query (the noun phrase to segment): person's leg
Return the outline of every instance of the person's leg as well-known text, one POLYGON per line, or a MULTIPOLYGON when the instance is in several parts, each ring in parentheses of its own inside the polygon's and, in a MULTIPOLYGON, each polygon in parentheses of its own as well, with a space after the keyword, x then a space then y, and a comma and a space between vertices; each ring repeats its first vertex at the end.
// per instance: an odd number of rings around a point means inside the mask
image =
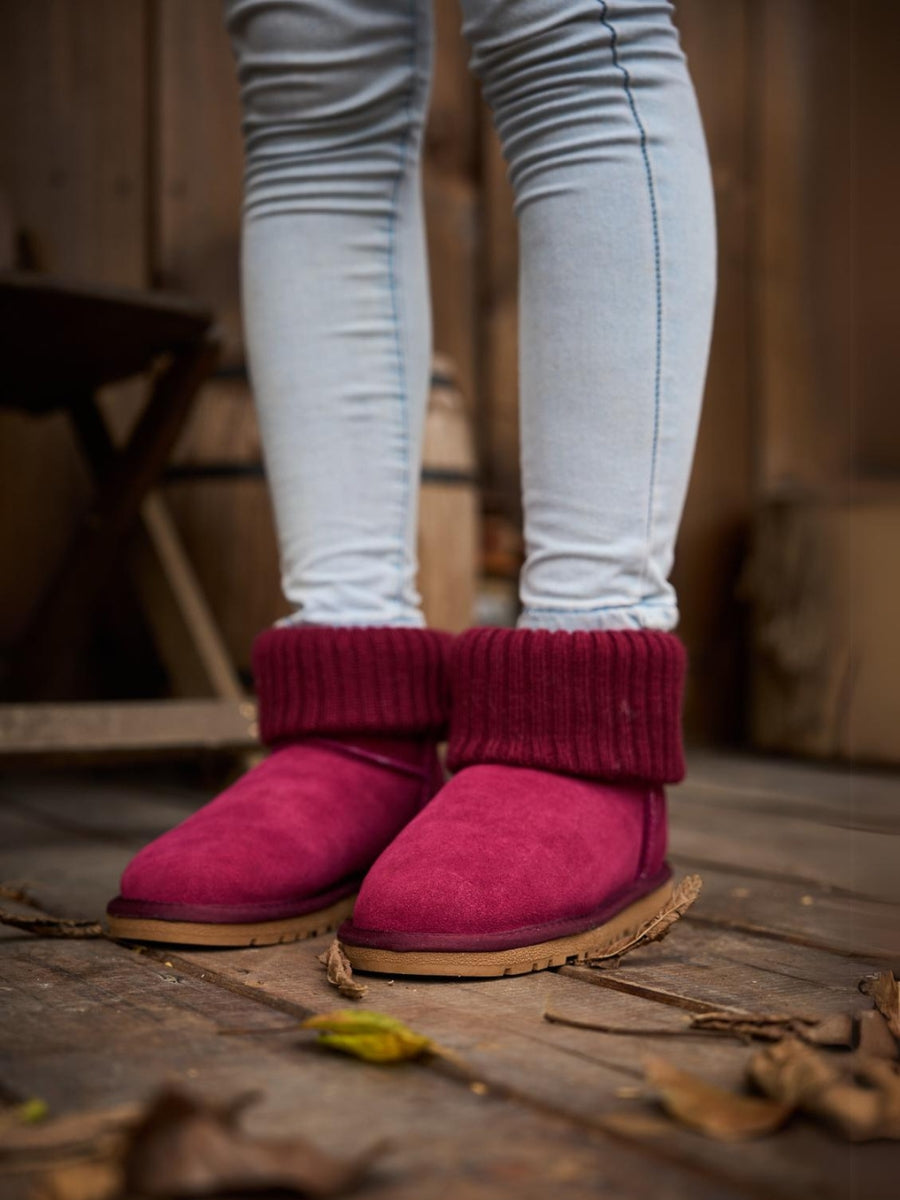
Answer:
POLYGON ((521 401, 527 558, 521 585, 524 609, 518 630, 473 630, 458 639, 452 652, 449 764, 457 775, 376 861, 341 937, 354 966, 378 971, 475 975, 518 973, 588 956, 653 914, 669 894, 664 784, 682 778, 680 707, 685 661, 668 573, 688 479, 708 352, 714 289, 714 226, 709 167, 696 103, 667 3, 632 0, 463 0, 473 59, 501 134, 515 192, 521 247, 521 401))
POLYGON ((676 598, 668 578, 691 465, 707 361, 715 285, 715 233, 710 169, 695 97, 668 4, 646 0, 467 0, 467 31, 474 48, 473 66, 483 81, 509 163, 521 235, 520 328, 522 461, 527 558, 521 581, 522 627, 553 629, 673 629, 677 622, 676 598))
POLYGON ((226 18, 237 62, 244 116, 246 175, 242 275, 248 357, 280 542, 283 589, 298 621, 317 625, 424 625, 415 584, 417 495, 430 360, 430 312, 421 193, 420 155, 431 62, 431 13, 429 0, 391 0, 375 6, 356 0, 226 0, 226 18))
POLYGON ((280 539, 285 593, 296 611, 289 624, 261 634, 253 651, 262 740, 274 752, 215 800, 142 850, 127 868, 108 913, 116 937, 198 944, 255 944, 296 939, 333 926, 351 909, 360 878, 378 854, 441 785, 434 743, 446 722, 445 635, 425 629, 414 588, 416 499, 429 358, 429 319, 418 162, 430 57, 429 0, 392 0, 374 7, 357 0, 227 0, 225 8, 241 81, 247 150, 243 288, 248 349, 280 539))

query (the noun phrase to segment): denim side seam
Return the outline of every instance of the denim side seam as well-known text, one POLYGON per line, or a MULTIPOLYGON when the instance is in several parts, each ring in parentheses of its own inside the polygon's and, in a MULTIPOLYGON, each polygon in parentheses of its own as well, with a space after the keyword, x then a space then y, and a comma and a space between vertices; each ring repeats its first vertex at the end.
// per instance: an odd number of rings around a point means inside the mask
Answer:
POLYGON ((409 12, 411 35, 408 65, 412 79, 404 101, 406 127, 399 141, 400 160, 391 198, 391 208, 388 220, 388 258, 391 311, 395 337, 397 377, 401 411, 401 427, 403 491, 398 565, 399 579, 397 599, 402 607, 405 602, 405 582, 404 575, 410 496, 410 422, 408 384, 398 299, 396 236, 400 191, 408 163, 412 140, 416 134, 413 125, 413 100, 416 89, 416 65, 419 36, 417 1, 409 0, 409 12))
POLYGON ((598 0, 601 6, 600 22, 610 33, 610 48, 613 65, 622 75, 626 97, 639 134, 640 149, 646 176, 652 226, 656 299, 656 335, 654 377, 654 419, 646 528, 647 547, 641 573, 641 584, 645 581, 652 549, 652 542, 660 419, 663 304, 660 238, 656 189, 650 161, 646 129, 639 115, 628 70, 620 61, 618 53, 618 34, 609 17, 607 0, 598 0))

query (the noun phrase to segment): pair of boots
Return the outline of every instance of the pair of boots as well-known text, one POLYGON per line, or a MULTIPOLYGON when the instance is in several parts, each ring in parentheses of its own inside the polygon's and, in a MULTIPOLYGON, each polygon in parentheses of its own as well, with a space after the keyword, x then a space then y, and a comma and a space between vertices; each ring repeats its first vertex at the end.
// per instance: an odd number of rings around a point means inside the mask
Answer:
POLYGON ((269 630, 258 638, 254 652, 262 740, 273 750, 266 759, 208 805, 142 850, 122 875, 121 895, 108 906, 112 933, 118 937, 196 945, 259 945, 304 938, 334 927, 354 968, 391 974, 486 976, 521 973, 586 957, 657 911, 669 893, 664 783, 681 779, 680 704, 686 656, 678 638, 661 632, 555 632, 476 629, 457 637, 421 629, 300 627, 269 630), (450 781, 445 783, 435 748, 449 726, 450 781))

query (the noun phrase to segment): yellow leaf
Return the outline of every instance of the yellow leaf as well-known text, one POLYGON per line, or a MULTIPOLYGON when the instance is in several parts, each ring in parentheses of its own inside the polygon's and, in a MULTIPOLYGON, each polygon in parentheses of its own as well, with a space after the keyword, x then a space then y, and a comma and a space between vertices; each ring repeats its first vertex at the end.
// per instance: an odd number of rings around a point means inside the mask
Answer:
POLYGON ((49 1108, 45 1101, 38 1098, 30 1098, 22 1103, 0 1110, 0 1134, 19 1126, 28 1126, 38 1124, 46 1120, 49 1114, 49 1108))
POLYGON ((402 1022, 388 1015, 368 1010, 341 1010, 309 1018, 303 1022, 301 1027, 318 1031, 320 1044, 369 1062, 391 1063, 414 1059, 437 1052, 437 1048, 431 1040, 411 1030, 402 1022))
POLYGON ((45 1101, 39 1098, 31 1098, 18 1106, 18 1116, 20 1121, 26 1124, 35 1124, 45 1120, 49 1114, 49 1107, 45 1101))

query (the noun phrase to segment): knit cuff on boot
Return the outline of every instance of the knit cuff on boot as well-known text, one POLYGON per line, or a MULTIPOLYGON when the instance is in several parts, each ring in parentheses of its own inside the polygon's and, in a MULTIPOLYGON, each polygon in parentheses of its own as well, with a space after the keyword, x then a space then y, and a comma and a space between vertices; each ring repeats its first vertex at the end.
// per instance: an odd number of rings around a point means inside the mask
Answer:
POLYGON ((310 734, 440 734, 446 725, 448 709, 446 663, 451 636, 434 630, 384 627, 305 627, 271 628, 257 637, 253 649, 253 668, 258 698, 261 739, 266 745, 310 734))
POLYGON ((676 782, 684 777, 680 716, 687 653, 678 637, 655 631, 561 632, 477 628, 455 639, 450 662, 452 704, 448 759, 451 770, 478 763, 505 763, 609 781, 676 782))

